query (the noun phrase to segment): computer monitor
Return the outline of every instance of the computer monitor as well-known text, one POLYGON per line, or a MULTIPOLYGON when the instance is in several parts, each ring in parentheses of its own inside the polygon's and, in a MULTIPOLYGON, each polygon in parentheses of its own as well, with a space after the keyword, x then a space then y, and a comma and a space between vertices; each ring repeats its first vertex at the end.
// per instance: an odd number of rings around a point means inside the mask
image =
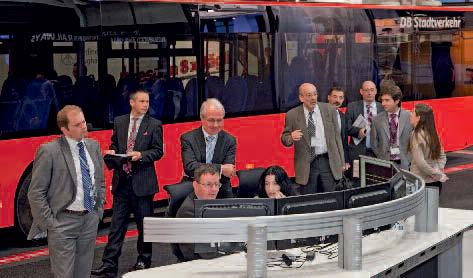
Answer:
MULTIPOLYGON (((274 199, 259 198, 252 198, 248 199, 244 198, 238 198, 234 199, 196 200, 194 202, 194 210, 196 218, 218 218, 241 217, 269 216, 274 215, 274 211, 275 204, 274 199)), ((220 252, 229 253, 243 250, 245 246, 245 243, 231 242, 229 243, 195 244, 195 253, 210 253, 220 251, 220 252)))
POLYGON ((402 172, 398 172, 390 179, 391 191, 392 199, 398 199, 403 197, 406 196, 406 179, 403 173, 402 172))
POLYGON ((270 216, 274 214, 274 209, 275 203, 273 199, 259 198, 236 198, 234 199, 226 199, 204 200, 195 199, 194 203, 195 207, 194 206, 195 217, 206 218, 215 218, 238 217, 270 216))
POLYGON ((390 181, 384 182, 364 187, 347 190, 343 191, 345 208, 347 209, 354 208, 371 205, 384 202, 391 200, 391 186, 390 181))
POLYGON ((365 164, 366 182, 366 186, 376 184, 387 181, 397 172, 395 168, 391 165, 386 165, 386 166, 375 164, 367 163, 365 164))
MULTIPOLYGON (((312 194, 276 199, 276 215, 282 215, 299 214, 320 212, 344 209, 344 198, 343 191, 312 194)), ((276 241, 276 248, 280 250, 303 246, 315 245, 321 242, 320 237, 310 237, 312 238, 294 239, 282 240, 276 241)), ((332 240, 337 240, 336 236, 324 240, 324 242, 328 242, 332 240)))

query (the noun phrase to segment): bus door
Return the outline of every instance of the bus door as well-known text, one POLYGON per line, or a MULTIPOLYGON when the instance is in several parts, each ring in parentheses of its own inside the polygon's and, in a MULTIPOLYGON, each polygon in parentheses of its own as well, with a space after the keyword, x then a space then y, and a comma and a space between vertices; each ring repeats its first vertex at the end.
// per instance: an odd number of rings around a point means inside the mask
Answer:
POLYGON ((273 111, 277 106, 277 102, 274 87, 273 63, 274 37, 269 31, 266 12, 260 7, 249 6, 236 10, 229 6, 218 6, 216 11, 210 12, 214 7, 201 8, 199 12, 204 54, 205 82, 204 98, 214 97, 220 100, 228 113, 249 113, 259 111, 273 111))

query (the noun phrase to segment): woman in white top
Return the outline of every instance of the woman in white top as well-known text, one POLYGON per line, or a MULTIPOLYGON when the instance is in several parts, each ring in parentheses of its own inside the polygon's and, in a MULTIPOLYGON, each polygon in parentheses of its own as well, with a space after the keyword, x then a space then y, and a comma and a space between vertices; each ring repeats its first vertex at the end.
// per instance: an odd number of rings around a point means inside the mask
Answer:
POLYGON ((415 174, 423 178, 427 186, 437 186, 441 192, 442 183, 448 179, 446 175, 443 172, 446 162, 446 156, 441 145, 435 126, 433 112, 431 107, 425 104, 420 103, 415 105, 414 109, 411 113, 410 121, 414 128, 410 140, 409 147, 409 151, 411 158, 411 166, 410 171, 415 174))

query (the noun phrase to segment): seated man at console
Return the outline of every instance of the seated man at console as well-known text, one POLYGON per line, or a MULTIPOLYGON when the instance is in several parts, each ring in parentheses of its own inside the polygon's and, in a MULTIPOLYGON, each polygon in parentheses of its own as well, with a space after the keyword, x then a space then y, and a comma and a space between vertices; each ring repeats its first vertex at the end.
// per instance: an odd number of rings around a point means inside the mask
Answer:
MULTIPOLYGON (((207 200, 216 199, 218 193, 221 186, 220 179, 220 173, 215 167, 210 164, 202 164, 195 168, 193 185, 194 191, 189 194, 179 209, 176 215, 177 218, 195 218, 194 205, 194 200, 197 199, 207 200)), ((206 259, 216 258, 219 255, 215 253, 208 253, 198 254, 194 252, 194 244, 179 244, 179 248, 184 256, 185 260, 206 259)))

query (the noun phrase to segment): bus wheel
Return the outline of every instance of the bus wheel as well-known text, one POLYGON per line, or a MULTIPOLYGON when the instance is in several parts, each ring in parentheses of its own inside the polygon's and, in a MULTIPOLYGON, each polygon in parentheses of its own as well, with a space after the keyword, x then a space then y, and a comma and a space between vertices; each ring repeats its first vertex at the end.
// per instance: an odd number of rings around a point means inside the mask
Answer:
MULTIPOLYGON (((29 232, 32 225, 33 219, 31 212, 29 201, 27 195, 31 180, 32 174, 30 170, 29 172, 23 180, 17 193, 15 204, 15 223, 17 228, 20 232, 25 240, 26 240, 29 232)), ((35 243, 42 244, 46 243, 46 237, 33 240, 35 243)))

